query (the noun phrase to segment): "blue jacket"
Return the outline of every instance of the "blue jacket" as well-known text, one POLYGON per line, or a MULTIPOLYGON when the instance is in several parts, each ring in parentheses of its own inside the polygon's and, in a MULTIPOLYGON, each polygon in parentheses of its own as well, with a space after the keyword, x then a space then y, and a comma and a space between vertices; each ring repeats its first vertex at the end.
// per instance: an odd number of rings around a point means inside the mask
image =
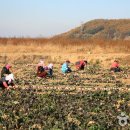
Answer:
POLYGON ((66 73, 68 70, 68 64, 65 62, 62 66, 61 70, 62 70, 63 73, 66 73))

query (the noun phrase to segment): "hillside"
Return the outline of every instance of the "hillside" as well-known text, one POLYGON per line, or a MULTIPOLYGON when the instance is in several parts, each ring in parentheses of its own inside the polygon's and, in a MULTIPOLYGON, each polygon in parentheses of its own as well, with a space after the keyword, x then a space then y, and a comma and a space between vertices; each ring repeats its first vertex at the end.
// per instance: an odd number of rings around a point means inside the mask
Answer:
POLYGON ((122 39, 129 40, 130 38, 130 19, 126 19, 110 20, 99 19, 97 20, 93 20, 83 24, 81 26, 71 30, 70 31, 60 35, 60 36, 72 38, 78 38, 85 39, 92 38, 96 38, 100 39, 101 38, 110 40, 112 39, 116 40, 118 39, 122 39))

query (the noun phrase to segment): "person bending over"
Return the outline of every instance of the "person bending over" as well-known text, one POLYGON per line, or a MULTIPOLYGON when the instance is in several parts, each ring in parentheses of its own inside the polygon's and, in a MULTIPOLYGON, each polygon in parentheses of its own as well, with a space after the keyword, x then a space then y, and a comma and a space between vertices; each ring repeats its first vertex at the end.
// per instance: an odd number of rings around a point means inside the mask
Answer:
POLYGON ((11 70, 10 72, 11 65, 8 64, 2 68, 1 73, 1 78, 6 76, 7 75, 11 74, 11 70))
POLYGON ((61 69, 62 73, 66 74, 64 73, 68 73, 72 72, 71 68, 69 67, 70 61, 68 60, 64 63, 63 64, 61 69))
POLYGON ((8 89, 7 90, 11 88, 15 88, 14 79, 14 78, 13 74, 10 74, 5 77, 2 77, 0 80, 0 88, 4 89, 8 89))
POLYGON ((75 64, 76 69, 79 70, 84 70, 84 68, 87 64, 87 61, 85 60, 80 60, 82 61, 77 61, 75 64))
POLYGON ((119 66, 119 61, 115 60, 112 64, 110 70, 111 71, 116 72, 120 72, 121 70, 119 66))

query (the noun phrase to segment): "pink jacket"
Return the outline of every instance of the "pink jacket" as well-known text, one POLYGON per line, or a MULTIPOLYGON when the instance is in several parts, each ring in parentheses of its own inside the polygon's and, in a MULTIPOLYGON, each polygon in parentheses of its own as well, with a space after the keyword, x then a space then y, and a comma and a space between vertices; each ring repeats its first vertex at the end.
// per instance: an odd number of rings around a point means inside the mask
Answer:
POLYGON ((120 65, 116 62, 113 62, 111 66, 111 68, 118 68, 119 66, 120 65))

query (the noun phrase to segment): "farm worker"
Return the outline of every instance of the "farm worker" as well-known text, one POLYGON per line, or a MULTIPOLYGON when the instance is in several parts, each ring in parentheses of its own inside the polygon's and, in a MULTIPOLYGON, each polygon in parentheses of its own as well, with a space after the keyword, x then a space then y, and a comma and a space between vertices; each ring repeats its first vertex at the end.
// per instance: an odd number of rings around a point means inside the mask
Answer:
POLYGON ((43 60, 39 60, 41 61, 37 64, 36 68, 37 74, 38 77, 45 78, 47 74, 47 73, 44 68, 45 66, 44 61, 43 60))
POLYGON ((77 61, 75 64, 77 70, 84 70, 84 68, 87 64, 87 61, 85 60, 80 60, 82 61, 77 61))
POLYGON ((44 66, 39 66, 37 70, 37 76, 43 78, 45 78, 47 75, 47 73, 43 67, 44 66))
POLYGON ((6 76, 7 75, 12 73, 10 71, 11 65, 8 64, 4 66, 1 71, 1 78, 6 76))
POLYGON ((115 60, 112 64, 110 70, 116 72, 120 72, 121 70, 119 66, 119 61, 115 60))
POLYGON ((63 73, 67 73, 72 72, 72 71, 69 66, 70 61, 68 59, 62 66, 61 70, 63 73))
POLYGON ((1 78, 0 81, 0 87, 3 89, 8 89, 6 90, 10 89, 10 87, 11 85, 13 89, 14 87, 15 89, 14 78, 13 74, 10 74, 6 76, 1 78))
POLYGON ((53 64, 51 62, 48 66, 48 75, 51 76, 53 75, 53 64))
POLYGON ((43 60, 40 60, 36 67, 37 72, 38 71, 38 67, 41 66, 44 68, 45 65, 43 60))

